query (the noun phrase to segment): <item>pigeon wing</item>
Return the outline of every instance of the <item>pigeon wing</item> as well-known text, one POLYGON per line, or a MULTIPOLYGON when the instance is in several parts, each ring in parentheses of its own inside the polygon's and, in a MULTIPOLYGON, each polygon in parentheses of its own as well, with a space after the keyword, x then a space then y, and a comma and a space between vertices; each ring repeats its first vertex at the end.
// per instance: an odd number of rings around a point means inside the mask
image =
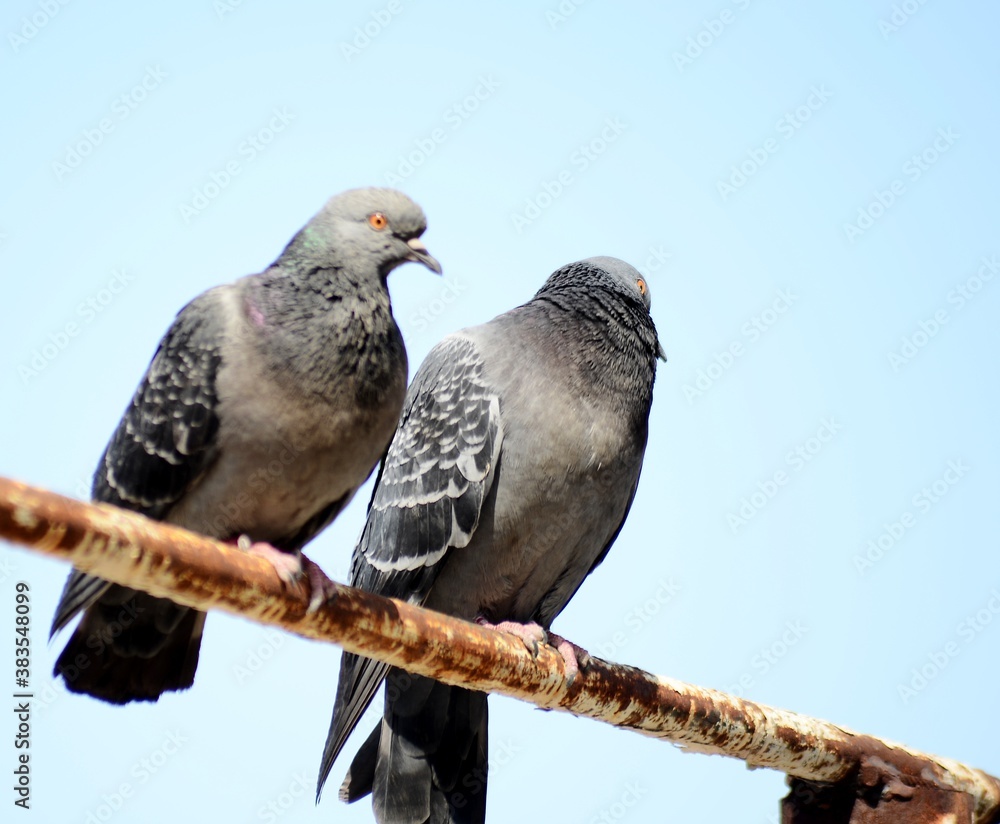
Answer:
MULTIPOLYGON (((449 550, 467 546, 476 529, 485 497, 489 494, 503 439, 499 393, 484 379, 482 360, 472 339, 454 335, 439 343, 425 359, 408 393, 401 420, 382 466, 366 523, 352 560, 351 584, 364 590, 418 604, 423 602, 449 550)), ((334 712, 320 770, 320 789, 344 743, 373 698, 386 673, 387 665, 360 656, 344 653, 334 712)))
MULTIPOLYGON (((161 520, 209 469, 216 457, 216 435, 218 428, 216 378, 222 359, 222 328, 212 311, 215 305, 213 290, 185 305, 160 343, 148 369, 101 458, 93 479, 92 496, 95 501, 110 503, 161 520)), ((58 631, 108 589, 108 582, 74 570, 67 581, 53 620, 51 635, 58 631)))

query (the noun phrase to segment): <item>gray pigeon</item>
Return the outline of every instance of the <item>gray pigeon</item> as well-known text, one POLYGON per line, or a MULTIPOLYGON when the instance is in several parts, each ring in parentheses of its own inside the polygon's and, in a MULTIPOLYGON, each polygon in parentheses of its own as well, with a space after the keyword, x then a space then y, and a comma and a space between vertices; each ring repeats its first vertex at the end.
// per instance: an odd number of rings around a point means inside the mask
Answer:
MULTIPOLYGON (((613 257, 596 257, 565 266, 554 273, 531 301, 486 323, 447 337, 428 354, 407 393, 402 417, 382 465, 365 526, 353 556, 350 583, 359 588, 502 629, 524 628, 523 638, 545 633, 589 573, 602 561, 623 525, 636 491, 645 447, 657 356, 663 357, 650 313, 648 287, 636 269, 613 257)), ((339 793, 349 803, 371 793, 376 820, 382 824, 484 822, 487 760, 487 696, 410 674, 366 658, 344 653, 330 731, 321 762, 317 798, 342 747, 384 678, 387 684, 383 719, 359 750, 339 793)), ((560 648, 570 668, 576 663, 560 648)))
MULTIPOLYGON (((393 189, 351 189, 331 199, 265 271, 207 291, 183 307, 165 336, 94 473, 92 499, 110 503, 223 540, 234 540, 270 558, 285 577, 301 571, 300 548, 338 516, 382 456, 397 423, 405 393, 408 366, 403 341, 392 314, 386 279, 393 268, 416 260, 439 274, 442 268, 419 239, 427 224, 423 212, 411 199, 393 189)), ((54 674, 63 676, 68 688, 115 704, 156 699, 165 691, 185 689, 194 681, 205 614, 74 570, 65 587, 52 624, 53 635, 82 610, 84 616, 56 662, 54 674)))

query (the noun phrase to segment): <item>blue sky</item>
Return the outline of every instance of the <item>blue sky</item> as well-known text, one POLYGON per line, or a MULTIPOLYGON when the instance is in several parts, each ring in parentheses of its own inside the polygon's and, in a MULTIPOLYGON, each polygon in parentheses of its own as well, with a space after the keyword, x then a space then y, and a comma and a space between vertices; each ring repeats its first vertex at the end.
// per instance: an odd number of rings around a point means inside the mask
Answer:
MULTIPOLYGON (((0 217, 2 431, 0 473, 73 495, 85 495, 94 465, 174 313, 203 289, 264 268, 331 194, 358 185, 396 185, 421 203, 429 217, 426 245, 445 267, 443 280, 414 265, 395 271, 389 283, 413 370, 438 338, 526 301, 557 266, 595 254, 619 255, 647 273, 667 362, 658 374, 644 473, 630 518, 608 558, 556 622, 555 630, 601 656, 836 722, 1000 773, 995 703, 1000 624, 998 388, 992 358, 999 347, 997 8, 985 2, 845 2, 825 5, 717 0, 667 8, 648 3, 365 4, 190 2, 163 5, 9 2, 0 25, 6 120, 0 217)), ((47 676, 63 641, 44 642, 67 567, 6 545, 0 554, 0 600, 11 615, 16 581, 28 581, 33 597, 33 816, 44 821, 372 821, 367 802, 344 808, 332 791, 349 762, 337 765, 321 805, 311 799, 330 713, 340 651, 219 614, 210 615, 195 688, 148 706, 117 708, 63 693, 47 676)), ((497 697, 491 700, 490 820, 774 822, 783 777, 497 697)), ((341 581, 365 513, 366 489, 309 552, 341 581)))

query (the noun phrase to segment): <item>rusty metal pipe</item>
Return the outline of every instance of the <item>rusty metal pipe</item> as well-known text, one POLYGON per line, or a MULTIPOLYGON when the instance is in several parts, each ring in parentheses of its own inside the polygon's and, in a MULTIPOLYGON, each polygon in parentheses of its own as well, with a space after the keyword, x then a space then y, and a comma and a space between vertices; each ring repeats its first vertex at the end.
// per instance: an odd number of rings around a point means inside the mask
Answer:
POLYGON ((966 793, 972 797, 975 821, 985 824, 1000 816, 1000 780, 958 762, 925 754, 822 721, 595 658, 569 686, 561 656, 547 646, 535 657, 514 637, 421 608, 335 584, 334 597, 310 614, 308 584, 287 588, 269 563, 229 545, 104 504, 85 503, 0 477, 0 537, 69 561, 80 570, 199 609, 219 609, 310 638, 335 643, 347 649, 450 684, 513 697, 546 709, 558 709, 673 742, 688 750, 740 758, 752 767, 767 767, 807 781, 828 783, 871 778, 872 765, 890 765, 890 772, 906 785, 936 791, 966 793))

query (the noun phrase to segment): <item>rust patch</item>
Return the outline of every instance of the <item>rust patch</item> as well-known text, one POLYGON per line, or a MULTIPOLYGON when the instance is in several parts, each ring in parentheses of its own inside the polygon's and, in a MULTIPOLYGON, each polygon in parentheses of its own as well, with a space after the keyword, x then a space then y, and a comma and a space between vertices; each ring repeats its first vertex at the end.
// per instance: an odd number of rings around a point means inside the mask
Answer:
POLYGON ((216 608, 283 628, 304 637, 338 643, 346 649, 452 684, 482 691, 494 691, 550 709, 557 708, 677 743, 688 749, 742 758, 750 765, 777 769, 796 777, 792 787, 801 790, 783 810, 783 824, 877 824, 894 820, 925 824, 975 820, 979 824, 1000 823, 1000 780, 960 763, 920 753, 822 721, 593 658, 569 688, 561 657, 545 647, 535 659, 523 646, 502 633, 330 582, 331 598, 308 614, 308 586, 285 587, 270 563, 213 540, 106 505, 90 505, 0 477, 0 536, 73 563, 83 571, 199 609, 216 608), (922 809, 939 817, 888 818, 885 809, 898 816, 922 809), (849 799, 848 817, 836 817, 849 799), (808 807, 815 817, 795 818, 808 807))

